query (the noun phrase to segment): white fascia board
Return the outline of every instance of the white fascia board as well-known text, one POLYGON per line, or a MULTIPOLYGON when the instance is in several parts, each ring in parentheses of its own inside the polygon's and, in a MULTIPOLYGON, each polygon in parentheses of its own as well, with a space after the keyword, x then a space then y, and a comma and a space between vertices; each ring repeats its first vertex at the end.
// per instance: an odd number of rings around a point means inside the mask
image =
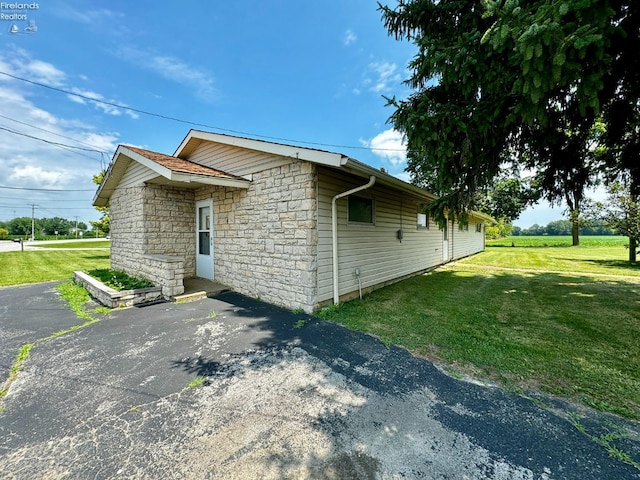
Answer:
POLYGON ((184 183, 193 183, 202 184, 223 186, 248 189, 251 182, 245 180, 231 179, 216 177, 211 177, 200 175, 175 172, 172 172, 168 178, 173 181, 184 183))
POLYGON ((192 130, 191 129, 174 154, 178 158, 190 140, 196 139, 263 152, 290 158, 294 158, 333 167, 340 167, 346 161, 347 157, 342 154, 302 147, 286 145, 267 141, 251 139, 222 134, 192 130))

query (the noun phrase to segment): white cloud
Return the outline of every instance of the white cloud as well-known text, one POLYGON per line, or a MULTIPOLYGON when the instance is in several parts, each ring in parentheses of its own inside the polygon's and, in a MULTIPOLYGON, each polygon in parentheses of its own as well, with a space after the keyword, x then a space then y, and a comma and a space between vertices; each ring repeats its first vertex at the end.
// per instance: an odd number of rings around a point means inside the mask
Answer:
MULTIPOLYGON (((0 188, 0 195, 7 198, 3 201, 4 207, 0 212, 0 220, 9 220, 14 214, 18 216, 31 216, 31 204, 37 205, 36 216, 41 217, 61 216, 68 219, 78 215, 82 221, 97 219, 99 215, 90 204, 96 187, 91 178, 101 170, 103 160, 109 161, 97 152, 80 151, 53 145, 57 143, 105 151, 108 158, 116 147, 119 136, 117 132, 102 133, 78 117, 60 116, 39 102, 45 101, 34 93, 40 88, 5 76, 0 83, 0 146, 0 186, 9 188, 0 188), (66 192, 49 192, 41 189, 54 189, 66 192)), ((36 60, 28 61, 22 71, 17 72, 16 58, 26 59, 24 54, 0 53, 0 65, 10 65, 14 74, 23 74, 30 79, 34 73, 49 84, 69 78, 54 65, 36 60)), ((102 97, 97 92, 90 92, 96 98, 102 97)), ((71 91, 73 87, 62 87, 71 91)))
MULTIPOLYGON (((50 63, 34 59, 23 49, 18 48, 11 50, 11 54, 6 54, 0 61, 0 66, 4 72, 21 77, 26 77, 30 80, 52 86, 59 87, 63 85, 66 78, 66 74, 50 63)), ((4 80, 10 80, 10 77, 4 76, 4 80)))
POLYGON ((397 66, 395 63, 387 62, 373 62, 369 64, 368 69, 370 76, 365 81, 366 85, 370 85, 369 89, 376 93, 384 93, 401 83, 401 76, 397 71, 397 66))
POLYGON ((119 137, 117 133, 109 133, 81 132, 83 133, 78 132, 77 138, 85 144, 91 145, 95 149, 107 152, 113 152, 116 150, 119 137))
POLYGON ((187 86, 194 91, 199 98, 206 101, 211 102, 216 99, 216 93, 213 76, 207 71, 196 66, 185 63, 180 59, 175 57, 162 55, 155 55, 149 52, 127 47, 119 50, 116 54, 122 59, 151 71, 170 81, 177 83, 183 86, 187 86))
POLYGON ((87 24, 93 24, 105 22, 112 22, 125 17, 125 15, 121 12, 116 12, 106 9, 84 9, 62 6, 56 8, 55 12, 68 19, 87 24))
POLYGON ((347 46, 357 41, 357 37, 355 33, 352 30, 348 29, 345 33, 343 42, 345 46, 347 46))
POLYGON ((67 169, 58 167, 43 167, 43 165, 39 165, 35 159, 29 159, 22 156, 17 157, 9 160, 10 168, 7 180, 11 183, 22 183, 26 180, 30 182, 34 182, 43 187, 40 188, 53 188, 63 186, 69 177, 73 175, 73 172, 67 169))
POLYGON ((403 134, 393 129, 388 129, 375 136, 370 140, 360 140, 363 145, 371 149, 373 153, 391 164, 395 168, 403 167, 406 163, 406 147, 403 134))
POLYGON ((109 115, 113 115, 117 116, 123 114, 123 113, 134 119, 140 118, 136 112, 125 108, 121 109, 112 104, 122 105, 124 107, 128 106, 121 102, 117 102, 112 99, 107 100, 103 95, 92 91, 80 89, 76 87, 72 87, 71 90, 75 94, 83 96, 81 97, 74 95, 68 95, 68 98, 74 102, 82 104, 86 104, 88 101, 100 110, 109 115), (86 98, 96 100, 96 101, 87 100, 86 98))

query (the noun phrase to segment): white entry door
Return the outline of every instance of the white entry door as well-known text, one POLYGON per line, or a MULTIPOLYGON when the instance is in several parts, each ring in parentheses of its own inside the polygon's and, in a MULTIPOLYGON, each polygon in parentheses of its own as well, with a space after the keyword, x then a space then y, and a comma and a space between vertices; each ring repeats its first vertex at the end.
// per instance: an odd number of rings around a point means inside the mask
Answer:
POLYGON ((443 247, 442 258, 443 262, 447 262, 449 259, 448 235, 448 222, 444 225, 443 232, 443 247))
POLYGON ((198 201, 196 205, 196 276, 199 277, 213 280, 214 276, 213 247, 213 211, 212 199, 207 200, 198 201))

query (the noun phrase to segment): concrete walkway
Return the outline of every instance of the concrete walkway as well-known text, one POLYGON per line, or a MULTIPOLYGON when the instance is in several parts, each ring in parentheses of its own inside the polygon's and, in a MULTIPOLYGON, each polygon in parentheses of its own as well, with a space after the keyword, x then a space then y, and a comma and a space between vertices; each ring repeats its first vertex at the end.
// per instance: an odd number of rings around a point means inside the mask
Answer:
MULTIPOLYGON (((504 391, 451 378, 429 363, 399 348, 385 346, 376 339, 306 315, 297 315, 227 291, 215 297, 182 304, 161 304, 112 312, 110 317, 75 332, 36 345, 1 406, 5 407, 0 417, 0 470, 3 479, 106 479, 117 478, 154 479, 306 479, 640 479, 640 471, 609 456, 605 450, 571 424, 569 413, 593 436, 615 430, 620 437, 615 446, 640 459, 639 425, 588 411, 542 396, 535 402, 504 391)), ((39 338, 68 324, 71 316, 48 283, 38 286, 0 290, 0 352, 15 349, 18 344, 39 338)), ((3 354, 0 361, 4 373, 12 356, 3 354)))

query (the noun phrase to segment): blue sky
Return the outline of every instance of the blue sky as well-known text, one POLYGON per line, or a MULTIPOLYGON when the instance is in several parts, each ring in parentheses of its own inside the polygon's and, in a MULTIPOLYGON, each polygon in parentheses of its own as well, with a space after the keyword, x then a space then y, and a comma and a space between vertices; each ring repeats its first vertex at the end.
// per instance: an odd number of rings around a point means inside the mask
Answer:
MULTIPOLYGON (((407 76, 405 68, 414 53, 414 46, 387 36, 375 1, 363 0, 180 1, 120 1, 100 2, 43 0, 36 3, 38 8, 11 10, 8 0, 0 11, 0 91, 0 221, 30 215, 34 204, 36 217, 58 216, 87 222, 100 217, 91 204, 96 187, 90 179, 108 163, 118 144, 131 144, 171 155, 191 127, 341 152, 408 181, 401 136, 386 122, 393 112, 382 96, 405 97, 409 92, 402 82, 407 76), (94 102, 90 99, 131 107, 134 111, 94 102), (144 112, 183 120, 179 122, 148 115, 144 112)), ((545 224, 562 217, 562 209, 550 210, 546 205, 527 211, 515 225, 545 224)))

